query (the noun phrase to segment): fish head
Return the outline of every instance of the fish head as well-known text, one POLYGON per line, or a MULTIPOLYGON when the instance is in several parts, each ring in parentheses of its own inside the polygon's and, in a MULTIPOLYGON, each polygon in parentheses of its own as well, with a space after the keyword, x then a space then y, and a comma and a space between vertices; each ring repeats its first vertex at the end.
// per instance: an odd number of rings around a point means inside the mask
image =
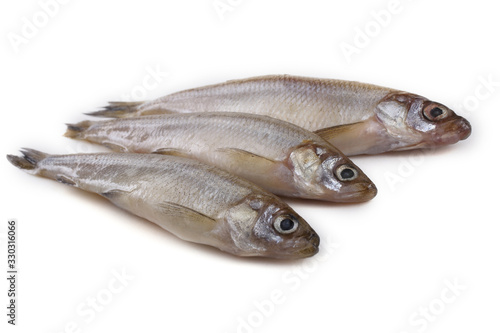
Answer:
POLYGON ((287 164, 293 174, 295 186, 300 197, 318 199, 335 202, 363 202, 372 199, 377 193, 377 189, 373 182, 352 161, 336 148, 327 143, 305 142, 305 143, 291 150, 287 164))
POLYGON ((229 231, 229 236, 232 240, 232 252, 242 256, 260 256, 284 259, 293 259, 309 257, 319 252, 319 237, 309 224, 286 204, 273 195, 267 195, 251 194, 227 211, 225 218, 229 231))
POLYGON ((419 148, 430 148, 452 144, 456 143, 461 140, 468 138, 471 133, 471 125, 466 119, 458 115, 453 111, 447 107, 439 103, 431 101, 424 97, 403 92, 398 92, 387 95, 377 106, 377 117, 384 124, 387 131, 396 141, 392 150, 403 150, 419 148))

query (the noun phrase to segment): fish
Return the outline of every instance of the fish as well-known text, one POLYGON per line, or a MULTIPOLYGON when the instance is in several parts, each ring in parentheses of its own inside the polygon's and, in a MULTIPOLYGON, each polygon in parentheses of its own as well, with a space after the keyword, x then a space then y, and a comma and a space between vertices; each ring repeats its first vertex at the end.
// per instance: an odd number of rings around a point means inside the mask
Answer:
POLYGON ((367 201, 375 197, 377 191, 376 187, 363 171, 340 151, 317 135, 300 127, 284 121, 266 116, 242 113, 204 113, 170 114, 123 118, 104 121, 85 121, 75 124, 69 124, 65 136, 103 145, 118 152, 153 153, 188 157, 213 165, 246 179, 275 194, 282 196, 347 203, 367 201))
POLYGON ((415 94, 360 82, 285 75, 270 75, 237 80, 181 91, 148 101, 138 102, 111 102, 103 110, 87 113, 92 116, 113 118, 168 113, 208 112, 238 112, 262 114, 290 122, 318 134, 349 156, 365 154, 378 154, 386 152, 425 148, 433 148, 453 144, 470 136, 472 127, 469 122, 444 105, 415 94))
POLYGON ((243 179, 212 166, 185 157, 147 154, 119 153, 98 153, 59 155, 51 155, 32 149, 22 149, 22 156, 7 155, 7 159, 15 166, 31 174, 51 179, 83 190, 101 195, 117 206, 133 214, 155 223, 183 240, 208 245, 238 256, 253 256, 283 259, 296 259, 310 257, 319 251, 319 237, 307 222, 278 197, 243 179))

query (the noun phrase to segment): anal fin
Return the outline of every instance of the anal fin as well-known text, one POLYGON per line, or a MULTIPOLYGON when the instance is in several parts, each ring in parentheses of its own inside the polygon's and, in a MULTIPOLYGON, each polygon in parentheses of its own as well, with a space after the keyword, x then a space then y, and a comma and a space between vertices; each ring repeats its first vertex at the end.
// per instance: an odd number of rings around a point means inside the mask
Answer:
POLYGON ((158 154, 167 155, 185 157, 189 157, 189 154, 181 150, 173 148, 160 148, 156 150, 151 153, 158 154))
POLYGON ((103 141, 101 144, 107 148, 113 150, 111 151, 120 152, 128 152, 128 150, 126 147, 119 145, 118 144, 107 141, 103 141))
POLYGON ((75 186, 76 184, 77 183, 70 178, 64 175, 57 175, 55 179, 59 182, 66 185, 75 186))
POLYGON ((111 200, 116 199, 121 196, 125 194, 129 194, 131 192, 118 189, 115 189, 105 192, 99 194, 111 200))

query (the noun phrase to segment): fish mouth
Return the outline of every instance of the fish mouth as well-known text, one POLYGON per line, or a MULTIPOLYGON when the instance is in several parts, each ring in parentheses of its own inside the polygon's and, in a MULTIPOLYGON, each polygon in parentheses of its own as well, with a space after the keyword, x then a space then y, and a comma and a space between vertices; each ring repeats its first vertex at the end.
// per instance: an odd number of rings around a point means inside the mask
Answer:
POLYGON ((373 183, 369 182, 365 182, 355 185, 354 190, 343 193, 342 194, 341 198, 336 198, 335 202, 344 203, 357 203, 369 201, 377 195, 378 191, 376 187, 373 183))
POLYGON ((318 248, 320 243, 320 239, 318 235, 316 233, 312 233, 310 237, 308 239, 313 246, 317 248, 318 248))
POLYGON ((471 135, 472 128, 470 123, 465 118, 457 116, 457 118, 453 120, 448 122, 442 129, 439 134, 440 134, 436 139, 436 143, 440 145, 446 145, 453 144, 466 139, 471 135))
POLYGON ((422 140, 422 141, 414 144, 402 146, 392 150, 395 151, 403 151, 417 149, 424 149, 435 148, 439 146, 451 145, 463 140, 466 140, 471 134, 472 129, 469 121, 462 117, 456 116, 457 117, 442 124, 436 132, 422 140))
POLYGON ((307 240, 309 244, 305 247, 294 253, 294 256, 298 258, 303 258, 310 257, 318 253, 319 251, 320 238, 319 237, 316 233, 312 233, 307 240))
POLYGON ((468 138, 471 135, 472 129, 470 122, 464 118, 460 117, 458 126, 459 130, 459 140, 464 140, 468 138))

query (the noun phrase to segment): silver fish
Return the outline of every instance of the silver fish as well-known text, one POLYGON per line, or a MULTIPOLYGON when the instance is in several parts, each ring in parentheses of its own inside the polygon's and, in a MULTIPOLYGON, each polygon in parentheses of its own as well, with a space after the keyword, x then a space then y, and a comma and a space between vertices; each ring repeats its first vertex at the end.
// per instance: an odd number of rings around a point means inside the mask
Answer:
POLYGON ((116 151, 123 152, 156 153, 179 155, 194 158, 245 178, 278 195, 339 202, 360 202, 372 199, 377 193, 376 187, 364 173, 349 159, 341 152, 317 135, 293 124, 265 116, 240 113, 194 113, 192 114, 176 114, 117 119, 99 122, 85 121, 68 126, 66 136, 104 145, 116 151))
POLYGON ((467 138, 471 132, 470 123, 445 106, 414 94, 364 83, 327 79, 310 78, 284 75, 275 75, 238 80, 177 92, 151 101, 139 102, 112 102, 103 110, 89 115, 108 117, 122 117, 164 113, 208 112, 241 112, 261 114, 288 121, 311 131, 315 131, 347 155, 371 154, 420 148, 428 148, 452 144, 467 138))
POLYGON ((292 259, 312 256, 318 252, 319 238, 313 229, 292 209, 278 198, 247 181, 214 167, 193 160, 180 157, 148 154, 129 154, 113 153, 62 155, 50 155, 31 149, 24 149, 21 156, 7 155, 8 159, 13 165, 30 173, 55 180, 103 196, 119 207, 157 224, 182 239, 187 241, 209 245, 239 256, 258 256, 285 259, 292 259))

